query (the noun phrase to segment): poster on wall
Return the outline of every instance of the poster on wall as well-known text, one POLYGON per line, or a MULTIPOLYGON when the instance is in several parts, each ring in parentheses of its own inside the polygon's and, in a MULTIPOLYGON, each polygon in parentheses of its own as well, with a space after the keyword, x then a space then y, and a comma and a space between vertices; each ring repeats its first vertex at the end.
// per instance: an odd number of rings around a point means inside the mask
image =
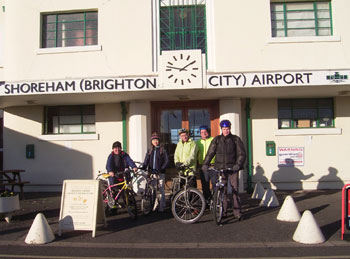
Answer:
POLYGON ((278 166, 294 167, 295 166, 303 166, 304 164, 304 147, 278 147, 278 166))

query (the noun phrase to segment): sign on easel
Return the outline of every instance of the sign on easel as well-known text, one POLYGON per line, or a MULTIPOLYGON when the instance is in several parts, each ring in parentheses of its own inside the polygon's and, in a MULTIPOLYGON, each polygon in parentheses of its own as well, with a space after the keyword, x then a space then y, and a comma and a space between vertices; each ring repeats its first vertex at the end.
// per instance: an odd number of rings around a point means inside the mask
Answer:
POLYGON ((92 231, 92 237, 95 237, 96 229, 96 225, 99 223, 106 225, 106 221, 104 212, 101 188, 99 180, 65 180, 63 183, 63 187, 61 201, 61 205, 59 221, 59 236, 61 236, 62 230, 88 230, 92 231))

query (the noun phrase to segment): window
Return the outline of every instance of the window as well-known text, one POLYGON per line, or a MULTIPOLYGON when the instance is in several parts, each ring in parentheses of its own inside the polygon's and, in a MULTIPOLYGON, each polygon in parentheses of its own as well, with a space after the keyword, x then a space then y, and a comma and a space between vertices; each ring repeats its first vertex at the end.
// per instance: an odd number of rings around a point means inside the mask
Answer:
POLYGON ((334 127, 334 119, 333 100, 330 98, 326 98, 324 99, 282 99, 278 100, 278 125, 279 129, 290 128, 315 128, 334 127))
POLYGON ((307 2, 293 2, 275 3, 271 3, 271 15, 272 33, 272 37, 285 37, 308 36, 329 36, 333 35, 331 5, 331 1, 309 1, 307 2))
POLYGON ((187 1, 179 0, 175 1, 165 0, 160 0, 160 44, 161 50, 201 49, 202 53, 206 53, 206 16, 205 1, 201 0, 191 0, 187 1))
POLYGON ((62 134, 85 133, 95 133, 95 109, 94 105, 85 105, 81 106, 51 106, 45 108, 45 125, 44 134, 62 134))
POLYGON ((98 14, 95 10, 94 12, 65 13, 51 14, 46 14, 42 16, 42 48, 64 47, 75 46, 97 45, 98 35, 98 14))

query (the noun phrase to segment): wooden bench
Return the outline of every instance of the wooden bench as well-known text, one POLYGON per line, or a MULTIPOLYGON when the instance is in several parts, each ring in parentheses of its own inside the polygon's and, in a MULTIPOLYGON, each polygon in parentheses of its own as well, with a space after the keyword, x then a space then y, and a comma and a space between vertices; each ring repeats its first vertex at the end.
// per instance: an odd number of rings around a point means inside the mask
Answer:
POLYGON ((28 181, 22 181, 20 175, 21 172, 25 172, 25 170, 17 169, 12 169, 8 170, 0 170, 0 176, 2 176, 2 180, 0 177, 0 186, 11 186, 11 191, 14 192, 14 190, 15 186, 19 186, 20 190, 20 198, 22 199, 24 198, 23 185, 31 183, 28 181))

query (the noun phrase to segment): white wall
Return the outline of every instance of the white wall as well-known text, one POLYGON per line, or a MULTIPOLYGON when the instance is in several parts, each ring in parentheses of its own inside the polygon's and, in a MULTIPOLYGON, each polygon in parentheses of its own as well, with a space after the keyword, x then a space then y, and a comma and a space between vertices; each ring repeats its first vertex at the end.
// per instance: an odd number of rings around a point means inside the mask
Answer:
POLYGON ((74 140, 67 139, 67 136, 59 136, 62 140, 47 141, 41 139, 43 116, 43 107, 39 106, 9 108, 4 111, 4 169, 18 168, 26 170, 22 178, 31 182, 30 186, 26 187, 27 191, 35 190, 36 191, 61 191, 60 186, 65 179, 95 179, 97 171, 105 170, 107 157, 112 150, 112 143, 117 140, 122 141, 122 131, 121 112, 120 103, 115 104, 106 104, 96 105, 96 131, 99 139, 93 140, 74 140), (27 144, 35 144, 35 159, 27 159, 25 155, 25 148, 27 144), (51 188, 50 184, 56 186, 51 188))
POLYGON ((299 129, 295 129, 293 135, 281 136, 276 134, 278 128, 277 109, 277 99, 253 99, 251 102, 251 108, 253 139, 253 161, 254 171, 253 182, 259 181, 264 182, 265 187, 269 186, 266 181, 273 181, 277 183, 271 185, 272 188, 295 189, 340 188, 346 183, 350 183, 349 170, 346 158, 350 151, 350 147, 346 143, 350 142, 350 123, 349 118, 350 112, 350 97, 338 97, 334 99, 335 101, 335 125, 337 129, 341 129, 341 134, 334 133, 322 134, 318 135, 312 134, 298 134, 299 129), (277 147, 304 147, 304 166, 300 166, 288 168, 278 168, 278 158, 277 147), (276 144, 276 156, 266 156, 265 141, 274 141, 276 144))

